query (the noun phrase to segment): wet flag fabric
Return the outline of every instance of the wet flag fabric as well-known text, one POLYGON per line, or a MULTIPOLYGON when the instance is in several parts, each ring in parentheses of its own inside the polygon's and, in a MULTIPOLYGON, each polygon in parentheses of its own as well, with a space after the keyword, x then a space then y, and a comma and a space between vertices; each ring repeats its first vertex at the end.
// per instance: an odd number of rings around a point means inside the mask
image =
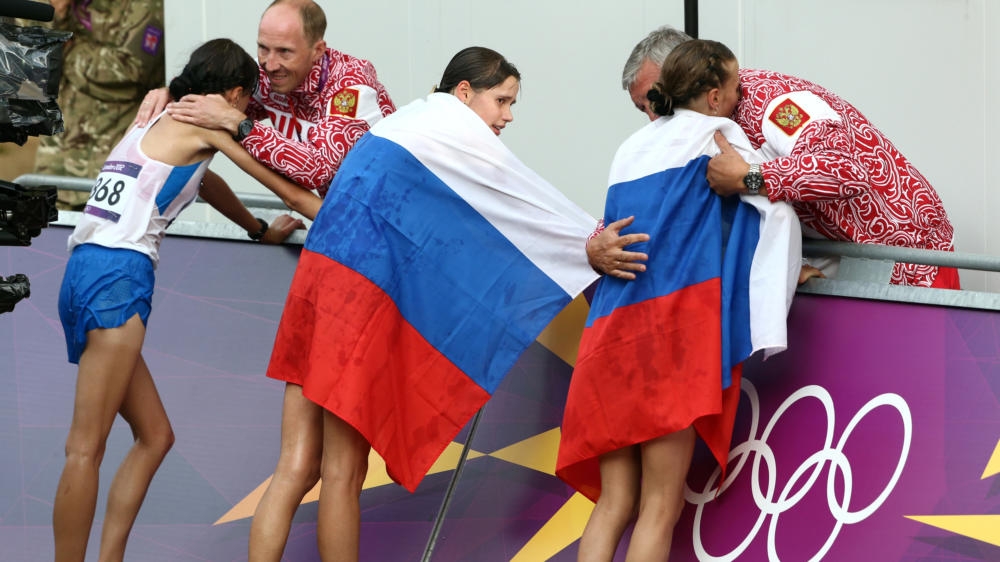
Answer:
POLYGON ((628 231, 650 233, 650 241, 635 248, 648 253, 647 271, 631 282, 605 276, 597 286, 575 367, 563 422, 557 474, 592 500, 600 495, 598 458, 605 453, 660 437, 693 425, 719 463, 725 467, 739 393, 740 363, 758 349, 769 355, 786 349, 785 319, 796 284, 801 253, 801 236, 794 210, 784 203, 774 204, 759 196, 721 198, 710 189, 705 178, 709 157, 719 152, 712 137, 719 128, 749 161, 760 161, 736 123, 680 109, 674 117, 657 120, 633 135, 620 147, 611 169, 604 224, 632 215, 636 217, 628 231))
POLYGON ((486 401, 522 353, 561 309, 598 278, 586 260, 585 242, 596 221, 518 160, 473 112, 452 95, 440 93, 416 101, 380 122, 348 153, 309 232, 282 317, 267 376, 302 385, 304 395, 357 428, 385 460, 390 477, 412 491, 451 440, 486 401))

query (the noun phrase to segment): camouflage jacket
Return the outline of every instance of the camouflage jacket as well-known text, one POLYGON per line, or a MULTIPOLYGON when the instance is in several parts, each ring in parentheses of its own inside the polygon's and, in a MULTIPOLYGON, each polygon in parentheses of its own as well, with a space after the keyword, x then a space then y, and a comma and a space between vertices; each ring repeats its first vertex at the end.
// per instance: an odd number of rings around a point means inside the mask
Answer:
POLYGON ((65 133, 42 138, 36 162, 36 172, 83 177, 96 177, 107 155, 128 128, 146 92, 164 84, 164 65, 163 0, 74 0, 67 14, 53 22, 53 28, 71 31, 75 34, 65 49, 63 73, 58 100, 65 122, 65 133))

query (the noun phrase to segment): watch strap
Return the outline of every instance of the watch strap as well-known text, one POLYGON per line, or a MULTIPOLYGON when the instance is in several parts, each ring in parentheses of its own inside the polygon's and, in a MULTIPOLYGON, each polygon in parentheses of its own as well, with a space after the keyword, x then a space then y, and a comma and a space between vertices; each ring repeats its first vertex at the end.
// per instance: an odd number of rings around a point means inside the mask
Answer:
POLYGON ((748 194, 753 195, 757 195, 763 185, 763 176, 760 164, 754 163, 755 164, 750 164, 748 172, 744 178, 743 182, 747 189, 748 194))
POLYGON ((254 121, 251 119, 247 118, 240 122, 237 128, 237 133, 232 137, 238 142, 242 141, 253 131, 254 121))
POLYGON ((254 241, 260 241, 264 236, 269 229, 269 225, 267 221, 258 217, 255 217, 261 226, 260 230, 256 232, 248 233, 249 238, 254 241))

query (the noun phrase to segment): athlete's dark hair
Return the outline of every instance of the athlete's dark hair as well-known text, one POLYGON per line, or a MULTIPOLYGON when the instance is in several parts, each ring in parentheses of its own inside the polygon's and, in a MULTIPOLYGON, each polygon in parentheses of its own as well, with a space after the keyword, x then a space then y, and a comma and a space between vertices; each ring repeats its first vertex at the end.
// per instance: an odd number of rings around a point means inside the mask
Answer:
POLYGON ((502 83, 511 76, 520 81, 520 74, 514 65, 509 62, 499 53, 488 48, 475 46, 465 48, 454 55, 444 71, 442 78, 434 91, 452 93, 461 81, 468 81, 474 90, 490 89, 502 83))
POLYGON ((249 94, 256 92, 259 76, 259 67, 252 57, 243 49, 230 39, 221 38, 208 41, 195 50, 181 73, 170 82, 169 89, 172 99, 178 100, 187 94, 219 94, 240 85, 249 94))

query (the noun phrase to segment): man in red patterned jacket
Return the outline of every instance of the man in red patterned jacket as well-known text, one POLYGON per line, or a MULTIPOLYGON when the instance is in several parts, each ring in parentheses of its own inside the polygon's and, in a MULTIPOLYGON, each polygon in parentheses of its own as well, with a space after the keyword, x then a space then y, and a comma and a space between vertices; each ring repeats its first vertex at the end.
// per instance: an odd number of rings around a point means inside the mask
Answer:
MULTIPOLYGON (((322 8, 311 0, 275 0, 264 12, 258 30, 258 59, 261 69, 260 86, 245 114, 216 96, 186 96, 166 107, 173 118, 205 127, 228 130, 257 160, 306 188, 313 189, 323 196, 346 153, 373 124, 396 109, 369 62, 327 47, 323 38, 327 22, 322 8), (270 127, 260 122, 266 118, 272 122, 270 127)), ((148 95, 135 120, 141 125, 166 105, 167 93, 157 89, 148 95)))
MULTIPOLYGON (((774 201, 783 200, 793 204, 805 229, 828 239, 949 251, 953 251, 953 230, 940 198, 928 181, 868 119, 849 103, 820 86, 798 78, 774 72, 740 69, 741 98, 733 117, 768 160, 758 168, 750 166, 716 134, 722 153, 710 161, 707 180, 720 195, 754 191, 774 201)), ((652 118, 645 95, 659 75, 659 68, 672 48, 689 37, 669 27, 657 29, 635 47, 623 73, 623 84, 637 108, 652 118)), ((960 289, 957 269, 896 262, 890 281, 895 284, 960 289)), ((612 242, 614 233, 594 246, 612 242)), ((617 259, 624 262, 630 257, 622 253, 617 259)))

